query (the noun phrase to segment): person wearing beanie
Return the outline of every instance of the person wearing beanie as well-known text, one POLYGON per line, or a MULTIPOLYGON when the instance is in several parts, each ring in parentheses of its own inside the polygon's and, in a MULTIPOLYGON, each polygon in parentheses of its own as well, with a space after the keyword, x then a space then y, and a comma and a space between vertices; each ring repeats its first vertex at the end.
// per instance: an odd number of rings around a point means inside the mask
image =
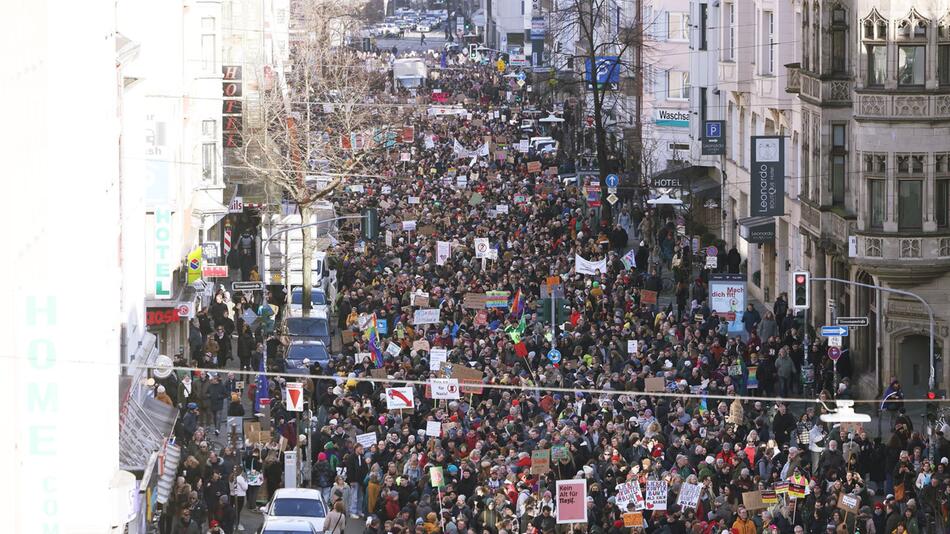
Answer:
POLYGON ((166 389, 163 385, 158 385, 156 389, 155 399, 168 405, 169 406, 175 406, 170 396, 167 394, 166 389))
POLYGON ((232 392, 230 396, 230 400, 227 413, 228 417, 243 417, 245 414, 245 410, 241 402, 240 394, 236 392, 232 392))
POLYGON ((313 464, 312 473, 312 482, 315 488, 319 489, 324 498, 324 503, 330 503, 330 494, 335 478, 335 472, 328 460, 328 456, 326 452, 320 452, 317 456, 317 461, 313 464))

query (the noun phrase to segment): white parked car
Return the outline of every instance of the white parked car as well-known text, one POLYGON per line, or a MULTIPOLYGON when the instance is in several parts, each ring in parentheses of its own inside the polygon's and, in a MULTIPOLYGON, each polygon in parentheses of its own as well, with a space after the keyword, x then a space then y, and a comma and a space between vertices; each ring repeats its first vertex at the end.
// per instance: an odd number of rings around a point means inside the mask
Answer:
POLYGON ((316 530, 309 521, 302 519, 275 517, 266 517, 259 534, 321 534, 323 531, 316 530))
POLYGON ((416 31, 422 33, 428 33, 432 31, 430 26, 426 24, 420 24, 416 26, 416 31))
POLYGON ((319 490, 302 488, 281 488, 276 491, 268 504, 262 511, 267 521, 296 519, 306 522, 318 533, 323 532, 327 513, 327 509, 319 490))

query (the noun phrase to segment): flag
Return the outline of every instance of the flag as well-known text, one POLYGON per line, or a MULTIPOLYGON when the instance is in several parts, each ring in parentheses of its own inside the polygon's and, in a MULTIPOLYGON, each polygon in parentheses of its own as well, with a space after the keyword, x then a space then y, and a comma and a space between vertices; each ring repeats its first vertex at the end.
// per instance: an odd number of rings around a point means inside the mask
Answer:
POLYGON ((512 339, 512 343, 516 344, 520 343, 522 336, 526 329, 526 322, 523 314, 517 327, 509 325, 505 329, 506 334, 512 339))
POLYGON ((255 412, 261 412, 261 399, 269 399, 269 383, 268 379, 264 373, 265 371, 266 358, 261 358, 259 369, 259 373, 256 380, 255 397, 254 408, 255 412))
POLYGON ((519 316, 522 312, 524 308, 525 303, 522 297, 520 287, 516 292, 512 300, 510 311, 511 316, 519 316))
POLYGON ((374 312, 369 321, 364 335, 367 340, 370 351, 373 354, 375 363, 377 368, 383 367, 384 363, 382 352, 379 347, 378 338, 378 327, 376 314, 374 312))
POLYGON ((705 396, 703 396, 700 402, 699 407, 699 411, 700 415, 702 415, 708 412, 707 400, 705 396))

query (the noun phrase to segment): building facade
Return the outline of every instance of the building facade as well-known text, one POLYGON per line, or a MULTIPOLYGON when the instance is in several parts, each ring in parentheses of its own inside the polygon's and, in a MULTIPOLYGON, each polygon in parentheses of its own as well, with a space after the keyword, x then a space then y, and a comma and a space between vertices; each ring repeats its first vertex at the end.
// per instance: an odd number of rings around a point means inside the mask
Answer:
POLYGON ((697 90, 691 97, 691 161, 721 176, 721 236, 742 254, 750 295, 770 306, 778 294, 788 290, 790 272, 803 268, 819 278, 833 278, 919 294, 935 310, 935 360, 931 370, 928 310, 912 297, 829 281, 813 281, 809 322, 814 325, 834 324, 838 316, 868 316, 870 326, 853 328, 844 346, 862 395, 877 395, 892 377, 901 380, 911 395, 925 392, 932 372, 938 385, 949 383, 948 368, 940 363, 948 354, 947 304, 950 299, 950 139, 950 95, 942 94, 950 84, 950 5, 876 1, 708 2, 693 0, 690 11, 694 19, 692 42, 697 51, 689 65, 697 90), (749 216, 754 171, 750 171, 753 136, 774 135, 783 137, 785 170, 782 213, 773 220, 749 216), (706 119, 725 120, 726 156, 703 156, 700 152, 706 119))

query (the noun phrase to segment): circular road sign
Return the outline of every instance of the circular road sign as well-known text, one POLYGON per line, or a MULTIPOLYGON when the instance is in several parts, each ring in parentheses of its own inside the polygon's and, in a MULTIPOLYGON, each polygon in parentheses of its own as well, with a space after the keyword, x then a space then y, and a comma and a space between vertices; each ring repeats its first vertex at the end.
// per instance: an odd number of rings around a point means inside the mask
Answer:
POLYGON ((716 256, 718 255, 718 251, 717 247, 713 246, 708 246, 706 249, 706 255, 709 256, 716 256))
POLYGON ((828 354, 829 358, 833 361, 837 361, 841 356, 841 349, 837 347, 830 347, 828 350, 828 354))
POLYGON ((606 176, 605 181, 607 187, 614 188, 618 187, 619 183, 619 177, 615 174, 610 174, 606 176))
POLYGON ((562 357, 561 352, 556 349, 552 349, 547 353, 547 357, 552 364, 557 364, 561 361, 562 357))

